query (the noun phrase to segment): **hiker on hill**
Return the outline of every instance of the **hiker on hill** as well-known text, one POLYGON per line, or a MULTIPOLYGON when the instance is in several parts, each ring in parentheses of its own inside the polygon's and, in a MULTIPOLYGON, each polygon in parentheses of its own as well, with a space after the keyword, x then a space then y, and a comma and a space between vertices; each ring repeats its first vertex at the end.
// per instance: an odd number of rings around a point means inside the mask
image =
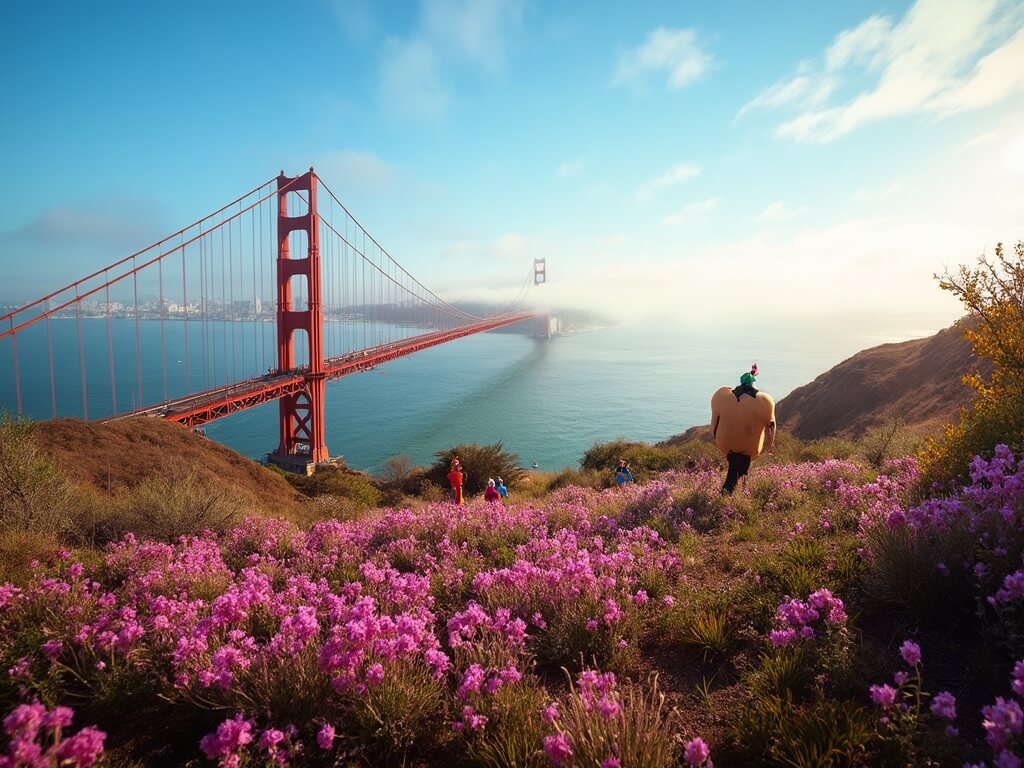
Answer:
POLYGON ((463 505, 463 498, 462 491, 464 480, 464 475, 461 468, 461 461, 457 458, 453 458, 450 466, 450 470, 447 476, 452 489, 453 502, 459 505, 463 505))
POLYGON ((497 491, 503 500, 506 500, 508 497, 508 492, 504 482, 502 478, 498 477, 497 479, 496 488, 497 491))
POLYGON ((634 482, 634 478, 629 469, 627 463, 624 459, 620 459, 614 474, 615 483, 620 487, 624 487, 627 482, 634 482))
POLYGON ((487 502, 494 503, 500 503, 502 498, 500 494, 497 490, 493 479, 489 479, 484 494, 484 498, 487 502))
POLYGON ((771 455, 776 434, 775 407, 774 399, 754 386, 758 371, 756 361, 749 371, 741 375, 739 386, 734 388, 722 387, 715 392, 711 400, 712 414, 712 430, 716 445, 728 461, 728 470, 722 490, 723 495, 731 495, 740 478, 747 475, 751 462, 757 459, 764 448, 771 455))

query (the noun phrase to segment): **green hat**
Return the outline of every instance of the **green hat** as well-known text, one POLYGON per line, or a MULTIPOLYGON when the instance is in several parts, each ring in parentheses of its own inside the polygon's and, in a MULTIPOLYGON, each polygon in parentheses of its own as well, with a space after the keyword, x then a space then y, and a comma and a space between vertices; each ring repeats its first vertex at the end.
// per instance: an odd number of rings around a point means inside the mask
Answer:
POLYGON ((747 372, 741 375, 740 380, 741 385, 752 386, 756 380, 754 374, 747 372))

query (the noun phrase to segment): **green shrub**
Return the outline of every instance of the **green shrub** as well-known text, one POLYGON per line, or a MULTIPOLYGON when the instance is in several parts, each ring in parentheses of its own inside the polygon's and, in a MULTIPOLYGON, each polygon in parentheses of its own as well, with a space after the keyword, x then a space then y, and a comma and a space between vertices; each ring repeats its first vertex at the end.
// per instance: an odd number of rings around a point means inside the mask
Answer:
POLYGON ((730 764, 784 766, 791 768, 850 768, 871 764, 870 756, 873 737, 873 717, 867 711, 848 702, 818 701, 801 705, 795 703, 790 697, 760 696, 754 698, 737 721, 732 733, 734 754, 727 754, 730 764))
POLYGON ((603 694, 607 698, 616 700, 621 708, 619 714, 609 717, 601 714, 586 692, 579 690, 569 679, 570 693, 560 717, 555 722, 556 729, 568 737, 574 756, 573 766, 601 766, 608 757, 617 756, 627 765, 639 768, 669 768, 676 765, 676 741, 672 736, 673 713, 666 708, 664 695, 658 689, 657 675, 652 675, 646 689, 635 685, 603 694))
POLYGON ((31 562, 35 560, 44 561, 60 548, 60 543, 52 533, 21 530, 17 528, 0 529, 0 584, 9 581, 16 584, 24 584, 29 580, 32 574, 31 562))
POLYGON ((701 650, 705 662, 712 658, 720 657, 730 649, 733 641, 733 627, 730 623, 727 608, 723 606, 709 606, 688 612, 677 636, 680 643, 694 646, 701 650))
POLYGON ((487 725, 482 731, 470 734, 466 751, 469 764, 481 768, 546 768, 549 763, 540 747, 547 729, 540 717, 541 709, 550 702, 545 690, 531 677, 525 677, 518 683, 505 685, 492 697, 487 709, 483 713, 488 719, 487 725))
POLYGON ((289 473, 288 479, 297 490, 309 497, 328 495, 349 499, 360 509, 370 509, 379 505, 381 498, 381 492, 372 479, 364 474, 342 467, 323 467, 308 477, 289 473))
POLYGON ((607 443, 596 443, 585 453, 580 462, 581 469, 596 471, 611 478, 619 459, 625 459, 635 477, 640 480, 647 475, 683 467, 688 459, 686 453, 678 446, 656 446, 644 443, 627 441, 621 438, 607 443))
POLYGON ((984 370, 965 377, 963 381, 974 390, 976 397, 971 407, 962 409, 958 423, 948 426, 941 440, 929 440, 922 457, 922 486, 926 491, 934 484, 944 489, 953 481, 967 479, 971 458, 975 455, 990 457, 995 444, 1004 443, 1018 456, 1024 449, 1024 303, 1020 300, 1024 292, 1024 242, 1017 242, 1012 255, 1006 253, 1001 243, 996 245, 994 257, 981 256, 973 269, 963 266, 955 273, 936 275, 940 288, 954 294, 970 314, 960 325, 976 356, 990 366, 990 373, 984 376, 984 370))
POLYGON ((757 696, 782 698, 797 701, 802 700, 814 681, 815 673, 812 663, 807 654, 800 645, 776 649, 771 653, 764 653, 760 656, 758 668, 750 674, 748 681, 751 689, 757 696))
POLYGON ((773 556, 765 556, 758 562, 757 569, 761 577, 761 585, 763 589, 772 591, 776 596, 804 597, 819 588, 830 584, 826 571, 826 553, 821 544, 815 541, 803 539, 795 539, 787 544, 782 550, 773 556))
POLYGON ((952 617, 966 617, 973 609, 973 573, 964 569, 961 564, 972 561, 977 532, 968 530, 963 524, 940 530, 924 527, 916 531, 907 525, 892 527, 881 523, 868 528, 863 542, 866 566, 864 577, 864 590, 876 600, 902 608, 912 619, 936 626, 946 626, 952 617), (938 562, 948 564, 947 570, 941 572, 937 567, 938 562))
POLYGON ((609 487, 615 483, 611 474, 592 469, 578 469, 568 468, 556 474, 551 480, 547 490, 552 491, 569 486, 574 486, 598 489, 609 487))
POLYGON ((12 417, 4 411, 0 416, 0 530, 15 530, 54 534, 59 533, 70 510, 69 506, 72 490, 63 473, 54 461, 39 450, 34 434, 34 425, 28 420, 12 417))
POLYGON ((124 529, 147 539, 172 542, 182 535, 197 535, 206 530, 222 532, 240 519, 248 510, 219 485, 200 478, 192 469, 172 468, 167 474, 148 480, 136 488, 130 496, 122 500, 123 514, 120 523, 124 529))
POLYGON ((818 462, 830 459, 849 459, 857 453, 858 447, 854 441, 835 436, 812 441, 804 441, 781 429, 776 437, 772 455, 764 455, 758 460, 768 464, 786 464, 806 462, 818 462))
POLYGON ((729 497, 723 497, 716 488, 701 486, 674 494, 672 505, 673 513, 699 533, 710 533, 718 530, 721 526, 725 519, 726 512, 736 500, 729 497))
POLYGON ((426 477, 433 483, 444 489, 450 488, 450 484, 447 477, 452 459, 456 457, 460 459, 464 476, 463 490, 466 495, 482 493, 489 479, 501 477, 511 488, 525 476, 517 454, 504 450, 502 443, 499 441, 490 445, 460 444, 435 454, 437 459, 427 472, 426 477))
POLYGON ((434 680, 429 669, 406 664, 396 664, 389 667, 381 684, 369 687, 355 702, 350 721, 352 744, 368 764, 374 766, 404 765, 411 754, 429 754, 444 736, 450 733, 448 706, 449 699, 440 683, 434 680))
POLYGON ((899 418, 894 418, 870 429, 858 440, 858 452, 872 468, 880 469, 887 460, 913 454, 919 449, 921 439, 905 430, 904 422, 899 418))

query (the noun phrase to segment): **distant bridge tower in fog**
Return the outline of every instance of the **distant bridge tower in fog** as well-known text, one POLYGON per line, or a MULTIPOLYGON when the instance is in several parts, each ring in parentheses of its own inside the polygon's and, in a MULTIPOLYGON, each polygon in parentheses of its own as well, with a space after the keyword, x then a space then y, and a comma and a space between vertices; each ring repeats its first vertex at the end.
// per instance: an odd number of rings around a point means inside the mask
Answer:
POLYGON ((535 325, 535 329, 533 334, 535 338, 551 339, 554 336, 559 334, 561 330, 561 326, 560 319, 550 313, 537 314, 534 321, 535 325))

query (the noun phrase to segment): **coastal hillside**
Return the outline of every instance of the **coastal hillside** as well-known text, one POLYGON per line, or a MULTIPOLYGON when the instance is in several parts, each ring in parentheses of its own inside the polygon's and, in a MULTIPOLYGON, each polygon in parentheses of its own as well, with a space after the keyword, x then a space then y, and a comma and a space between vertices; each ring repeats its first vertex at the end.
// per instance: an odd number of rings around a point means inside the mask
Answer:
POLYGON ((117 495, 183 467, 197 474, 201 479, 214 482, 229 495, 251 508, 264 508, 283 513, 294 511, 300 504, 300 496, 282 476, 212 440, 195 434, 187 428, 155 418, 139 417, 105 424, 66 419, 37 423, 36 441, 56 462, 69 479, 78 484, 88 485, 103 493, 117 495))
MULTIPOLYGON (((956 421, 960 408, 972 402, 973 391, 961 382, 966 373, 990 371, 990 365, 974 356, 970 344, 963 338, 961 325, 957 324, 930 337, 880 345, 859 352, 820 375, 811 382, 796 389, 777 403, 777 417, 781 429, 803 440, 814 440, 834 436, 856 439, 870 428, 898 418, 909 433, 921 436, 937 435, 945 424, 956 421)), ((710 425, 698 425, 664 441, 664 445, 682 444, 694 439, 712 441, 710 425)))
POLYGON ((909 432, 923 436, 938 434, 944 424, 955 421, 960 409, 972 401, 973 391, 961 382, 964 375, 985 369, 963 336, 961 326, 957 324, 930 337, 882 345, 863 350, 819 376, 810 383, 796 389, 777 404, 777 414, 781 428, 802 439, 817 439, 834 435, 851 438, 858 438, 870 427, 898 418, 909 432))

